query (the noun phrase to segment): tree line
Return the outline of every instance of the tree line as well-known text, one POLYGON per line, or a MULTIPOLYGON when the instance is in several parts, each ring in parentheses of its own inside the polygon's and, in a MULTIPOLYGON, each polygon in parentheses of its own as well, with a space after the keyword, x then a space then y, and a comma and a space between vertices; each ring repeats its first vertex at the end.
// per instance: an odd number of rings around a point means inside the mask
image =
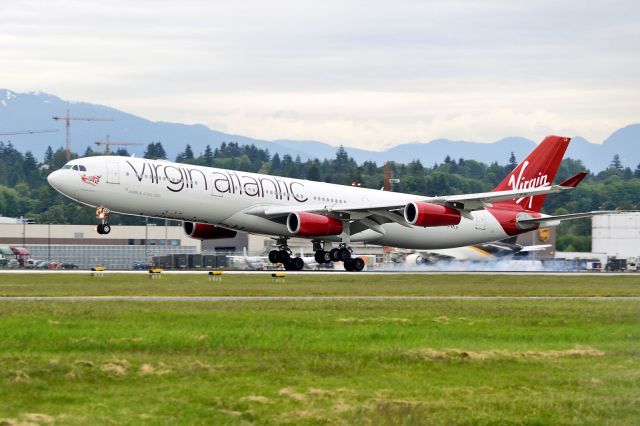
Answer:
MULTIPOLYGON (((64 223, 95 224, 94 210, 70 201, 48 185, 46 176, 66 164, 66 154, 64 148, 48 148, 40 161, 29 151, 22 153, 11 144, 0 141, 0 216, 21 217, 32 219, 39 223, 64 223)), ((176 161, 191 164, 260 173, 346 185, 355 185, 379 189, 384 185, 384 167, 368 160, 359 165, 341 146, 337 149, 335 158, 306 160, 286 154, 281 156, 251 145, 240 145, 234 142, 225 142, 213 149, 208 145, 197 156, 189 144, 177 157, 176 161)), ((405 164, 390 163, 394 179, 400 180, 392 186, 394 191, 425 195, 443 195, 490 191, 518 164, 512 152, 505 160, 505 166, 495 162, 487 164, 472 160, 446 158, 443 162, 425 165, 417 159, 405 164)), ((590 174, 577 189, 547 197, 543 212, 550 214, 559 214, 604 209, 640 209, 640 163, 635 170, 622 167, 620 158, 616 155, 607 169, 595 175, 590 174)), ((558 229, 557 248, 563 251, 590 251, 591 221, 587 218, 563 223, 558 229)), ((586 169, 580 160, 563 159, 555 180, 559 182, 586 169)), ((146 148, 144 157, 151 159, 168 159, 161 142, 152 142, 146 148)), ((115 214, 111 216, 112 224, 142 224, 146 219, 115 214)), ((83 156, 101 155, 88 147, 83 156)), ((127 150, 120 149, 113 154, 128 156, 127 150)), ((72 153, 72 159, 79 156, 72 153)))

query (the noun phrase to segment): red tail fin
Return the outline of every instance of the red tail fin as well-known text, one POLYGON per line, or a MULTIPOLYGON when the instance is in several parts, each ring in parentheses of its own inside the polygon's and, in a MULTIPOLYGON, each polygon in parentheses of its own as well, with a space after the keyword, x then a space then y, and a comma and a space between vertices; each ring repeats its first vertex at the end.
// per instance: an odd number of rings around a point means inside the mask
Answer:
MULTIPOLYGON (((551 185, 571 138, 556 136, 548 136, 511 172, 507 176, 493 191, 497 191, 532 188, 551 185)), ((540 195, 538 196, 502 201, 495 203, 496 207, 500 206, 513 208, 524 209, 537 212, 541 210, 546 195, 540 195)))

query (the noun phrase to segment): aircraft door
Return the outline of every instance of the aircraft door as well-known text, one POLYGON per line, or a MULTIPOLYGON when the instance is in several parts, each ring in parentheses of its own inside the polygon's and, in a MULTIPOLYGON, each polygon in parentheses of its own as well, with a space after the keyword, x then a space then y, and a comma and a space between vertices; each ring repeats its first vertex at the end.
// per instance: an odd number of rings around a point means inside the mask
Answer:
POLYGON ((107 164, 107 183, 114 184, 119 184, 119 166, 117 162, 112 161, 108 161, 107 164))

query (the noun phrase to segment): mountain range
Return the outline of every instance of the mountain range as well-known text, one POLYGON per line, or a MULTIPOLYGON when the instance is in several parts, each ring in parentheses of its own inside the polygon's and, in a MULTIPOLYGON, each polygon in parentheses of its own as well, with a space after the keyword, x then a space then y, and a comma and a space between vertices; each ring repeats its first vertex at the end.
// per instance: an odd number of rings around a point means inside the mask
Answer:
MULTIPOLYGON (((94 141, 104 140, 108 134, 111 140, 137 142, 145 146, 127 146, 129 152, 141 156, 148 143, 161 141, 170 159, 184 150, 186 144, 190 144, 196 154, 201 153, 207 144, 214 148, 219 146, 223 141, 244 144, 253 144, 262 149, 268 149, 271 154, 300 156, 302 160, 331 158, 335 157, 337 147, 324 142, 303 140, 263 140, 220 132, 199 124, 190 125, 150 120, 109 107, 90 103, 65 101, 56 96, 40 92, 18 93, 5 89, 0 89, 0 134, 22 130, 59 129, 58 133, 39 133, 26 135, 0 136, 0 140, 12 142, 20 151, 30 150, 40 159, 49 145, 55 149, 65 144, 64 123, 53 121, 51 117, 55 115, 62 116, 69 110, 72 116, 108 118, 113 121, 72 121, 71 128, 72 150, 83 153, 88 145, 97 150, 94 141)), ((405 163, 418 159, 426 166, 442 162, 446 157, 472 159, 486 163, 497 162, 505 165, 512 151, 519 161, 534 148, 536 142, 522 137, 507 137, 492 143, 438 139, 427 142, 413 142, 398 145, 384 151, 371 151, 344 146, 347 153, 359 163, 373 161, 379 164, 389 161, 405 163)), ((574 136, 566 157, 580 160, 593 172, 598 172, 609 166, 614 155, 619 154, 623 165, 635 169, 640 162, 640 124, 632 124, 615 131, 601 144, 592 143, 579 136, 574 136)))

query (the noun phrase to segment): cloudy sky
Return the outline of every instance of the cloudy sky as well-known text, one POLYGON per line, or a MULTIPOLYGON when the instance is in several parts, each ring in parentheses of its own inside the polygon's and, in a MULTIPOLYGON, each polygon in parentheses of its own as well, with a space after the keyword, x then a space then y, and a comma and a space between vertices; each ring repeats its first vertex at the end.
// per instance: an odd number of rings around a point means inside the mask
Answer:
POLYGON ((18 91, 43 91, 71 100, 101 103, 154 120, 207 124, 212 129, 265 139, 310 139, 378 150, 400 143, 444 138, 489 141, 515 135, 537 140, 549 133, 581 135, 598 144, 619 127, 640 121, 640 2, 634 1, 332 1, 279 0, 263 1, 128 1, 112 0, 0 1, 0 87, 18 91))

